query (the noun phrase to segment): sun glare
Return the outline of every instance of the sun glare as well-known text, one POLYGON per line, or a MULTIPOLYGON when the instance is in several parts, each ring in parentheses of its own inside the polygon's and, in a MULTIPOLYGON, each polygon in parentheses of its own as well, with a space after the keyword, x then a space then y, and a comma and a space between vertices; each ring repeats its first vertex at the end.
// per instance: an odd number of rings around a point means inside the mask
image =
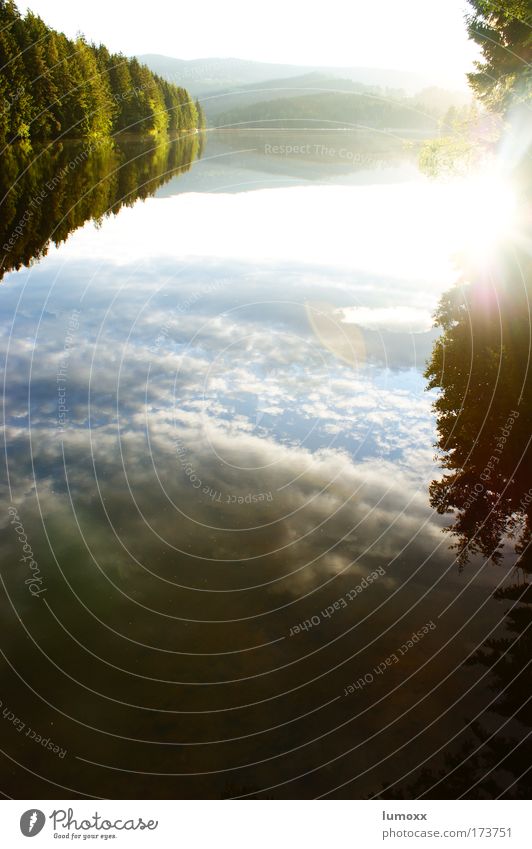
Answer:
POLYGON ((469 260, 478 266, 484 266, 491 261, 499 248, 513 239, 517 233, 518 217, 518 205, 515 190, 510 180, 500 173, 483 173, 460 181, 453 192, 452 208, 448 214, 455 216, 453 227, 457 241, 457 247, 466 254, 469 260))

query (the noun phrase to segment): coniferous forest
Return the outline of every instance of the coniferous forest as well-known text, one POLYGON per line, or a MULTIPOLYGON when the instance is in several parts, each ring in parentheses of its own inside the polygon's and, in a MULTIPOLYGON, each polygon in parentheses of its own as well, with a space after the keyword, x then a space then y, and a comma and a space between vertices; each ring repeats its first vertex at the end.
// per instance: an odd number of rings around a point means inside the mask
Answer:
POLYGON ((78 138, 99 139, 126 131, 143 135, 187 131, 202 127, 204 123, 201 107, 191 99, 186 89, 170 84, 133 58, 111 53, 105 46, 90 44, 81 36, 73 40, 47 26, 41 18, 30 12, 23 17, 12 0, 0 0, 0 141, 2 145, 18 141, 43 141, 66 136, 78 138))

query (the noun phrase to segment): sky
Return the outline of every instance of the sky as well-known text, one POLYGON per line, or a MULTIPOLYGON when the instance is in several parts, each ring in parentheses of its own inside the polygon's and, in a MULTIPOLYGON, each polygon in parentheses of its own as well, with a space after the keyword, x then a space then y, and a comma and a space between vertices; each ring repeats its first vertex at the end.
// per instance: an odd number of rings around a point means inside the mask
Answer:
POLYGON ((21 11, 31 8, 50 25, 73 37, 79 30, 90 40, 105 43, 112 51, 121 51, 127 55, 157 53, 184 59, 212 57, 230 57, 280 63, 343 66, 361 66, 439 72, 458 82, 471 65, 476 53, 466 34, 464 20, 467 9, 467 0, 377 0, 330 0, 326 3, 306 0, 269 0, 268 4, 238 0, 204 0, 200 3, 179 3, 172 0, 150 0, 149 4, 135 0, 95 0, 88 2, 66 0, 32 0, 18 4, 21 11))

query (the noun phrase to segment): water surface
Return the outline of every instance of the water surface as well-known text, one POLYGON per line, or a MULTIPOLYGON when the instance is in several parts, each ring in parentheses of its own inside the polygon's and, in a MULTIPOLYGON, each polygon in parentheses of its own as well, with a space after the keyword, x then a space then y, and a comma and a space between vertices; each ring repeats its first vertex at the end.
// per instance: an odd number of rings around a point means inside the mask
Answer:
POLYGON ((207 140, 119 148, 82 157, 79 150, 51 148, 28 167, 23 178, 5 177, 3 247, 16 235, 6 254, 0 300, 4 354, 7 482, 4 491, 2 701, 8 712, 2 727, 9 796, 45 798, 69 795, 108 797, 366 797, 380 792, 386 782, 404 788, 423 765, 436 769, 465 736, 465 722, 483 712, 493 698, 483 668, 462 665, 504 616, 492 594, 514 563, 509 550, 497 568, 477 553, 461 574, 443 527, 448 523, 429 504, 429 483, 441 473, 435 455, 434 390, 428 391, 423 373, 437 334, 431 318, 441 295, 457 278, 454 255, 461 216, 450 216, 450 189, 419 174, 416 147, 380 133, 248 131, 208 133, 207 140), (35 740, 28 728, 60 747, 59 754, 35 740), (28 209, 35 211, 18 236, 15 230, 28 209), (40 219, 31 201, 43 189, 40 219), (51 183, 78 156, 72 172, 51 183))

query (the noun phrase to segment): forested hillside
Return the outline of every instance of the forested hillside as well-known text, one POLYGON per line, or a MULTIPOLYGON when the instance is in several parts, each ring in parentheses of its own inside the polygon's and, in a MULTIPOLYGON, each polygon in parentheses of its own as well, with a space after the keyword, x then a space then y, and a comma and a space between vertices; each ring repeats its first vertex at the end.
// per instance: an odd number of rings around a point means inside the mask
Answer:
POLYGON ((268 127, 272 126, 293 128, 297 127, 328 126, 332 128, 362 127, 383 128, 399 128, 435 132, 438 127, 438 118, 436 114, 430 114, 425 108, 412 98, 396 99, 379 95, 351 93, 326 93, 282 98, 241 106, 220 114, 215 119, 216 125, 220 127, 243 126, 268 127))
POLYGON ((47 26, 39 17, 29 12, 23 18, 12 0, 0 0, 0 144, 21 140, 43 140, 64 136, 96 139, 127 130, 141 135, 191 130, 203 126, 202 110, 185 89, 168 83, 136 60, 110 53, 105 46, 88 44, 83 37, 72 40, 47 26))

